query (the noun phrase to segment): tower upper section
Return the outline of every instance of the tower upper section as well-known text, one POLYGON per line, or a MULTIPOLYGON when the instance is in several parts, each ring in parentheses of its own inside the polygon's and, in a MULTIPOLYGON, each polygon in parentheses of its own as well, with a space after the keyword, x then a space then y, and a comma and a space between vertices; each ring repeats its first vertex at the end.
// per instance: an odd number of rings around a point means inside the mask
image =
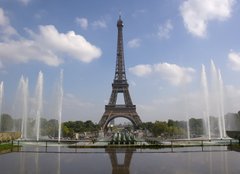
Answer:
POLYGON ((125 68, 124 57, 123 40, 123 31, 122 33, 123 26, 123 22, 121 18, 121 16, 119 16, 119 18, 117 22, 118 33, 117 44, 117 49, 116 64, 115 75, 114 79, 114 83, 126 83, 126 77, 125 68))

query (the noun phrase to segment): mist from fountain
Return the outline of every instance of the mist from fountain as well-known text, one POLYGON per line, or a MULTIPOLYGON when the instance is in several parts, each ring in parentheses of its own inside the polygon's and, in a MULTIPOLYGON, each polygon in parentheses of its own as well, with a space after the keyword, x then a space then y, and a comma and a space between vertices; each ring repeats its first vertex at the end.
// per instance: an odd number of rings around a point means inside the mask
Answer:
MULTIPOLYGON (((32 138, 34 137, 38 142, 41 136, 41 118, 43 115, 43 103, 44 99, 43 98, 43 94, 44 76, 41 70, 38 74, 37 82, 36 83, 34 96, 31 99, 29 96, 29 82, 27 77, 21 76, 18 86, 14 102, 13 109, 13 115, 15 115, 15 117, 19 117, 21 118, 21 122, 20 127, 18 130, 19 132, 20 130, 22 134, 21 138, 24 139, 32 138), (32 122, 35 121, 35 127, 30 126, 30 122, 34 123, 32 122), (31 111, 29 111, 29 108, 31 108, 31 111), (34 131, 32 132, 29 131, 34 131)), ((63 92, 63 70, 61 70, 60 75, 60 77, 58 81, 56 90, 53 92, 57 95, 53 97, 55 101, 56 100, 53 107, 52 107, 55 112, 54 111, 54 116, 58 121, 58 141, 60 141, 61 137, 61 132, 62 114, 63 92)), ((0 84, 0 94, 1 92, 1 82, 0 84)), ((15 126, 14 130, 17 130, 16 128, 15 126)), ((1 100, 0 103, 1 105, 1 100)))
POLYGON ((218 75, 218 71, 217 73, 216 67, 212 59, 211 61, 211 65, 212 81, 212 87, 211 96, 211 100, 212 104, 211 102, 212 115, 217 117, 218 121, 219 135, 221 139, 223 137, 222 132, 222 126, 220 116, 220 90, 218 80, 219 80, 218 75))
POLYGON ((211 139, 210 123, 209 112, 209 100, 208 83, 206 73, 205 66, 203 65, 202 64, 201 80, 202 89, 203 95, 203 103, 204 119, 204 123, 206 135, 209 138, 207 139, 211 139))
POLYGON ((4 87, 3 81, 1 81, 0 86, 0 132, 2 128, 1 122, 2 110, 3 99, 4 87))
POLYGON ((61 70, 60 73, 60 79, 58 87, 57 102, 57 108, 58 124, 59 124, 58 131, 58 142, 60 142, 61 138, 61 132, 62 116, 62 111, 63 95, 63 70, 61 70))
POLYGON ((190 131, 189 122, 190 120, 188 116, 186 123, 187 123, 187 138, 189 141, 191 137, 190 136, 190 131))
POLYGON ((17 104, 19 109, 18 114, 20 114, 20 115, 22 119, 21 128, 22 136, 21 138, 23 139, 27 139, 27 133, 28 111, 28 79, 21 76, 18 87, 17 92, 17 94, 16 99, 18 100, 17 104))
POLYGON ((224 114, 224 87, 222 78, 220 70, 217 71, 217 69, 213 61, 212 59, 211 62, 211 85, 209 89, 207 76, 206 74, 206 70, 204 65, 202 65, 201 80, 202 89, 203 95, 203 101, 204 123, 206 136, 207 136, 210 140, 212 136, 211 133, 211 127, 210 116, 213 116, 217 118, 218 123, 219 138, 223 138, 226 137, 225 123, 224 114))
POLYGON ((42 113, 43 97, 43 73, 40 71, 38 75, 38 78, 35 91, 36 111, 36 137, 37 141, 39 141, 40 133, 40 127, 41 125, 40 120, 42 113))
POLYGON ((219 82, 219 86, 220 90, 219 89, 220 95, 219 93, 220 97, 220 115, 222 126, 223 137, 226 137, 226 127, 225 122, 224 111, 225 113, 224 108, 224 86, 222 78, 220 68, 218 71, 219 82))
POLYGON ((184 101, 185 105, 184 112, 185 116, 186 114, 186 124, 187 128, 186 126, 187 135, 187 139, 190 140, 190 129, 189 122, 190 120, 188 110, 189 103, 185 94, 184 101))
POLYGON ((213 61, 214 60, 211 60, 211 64, 212 80, 212 96, 211 94, 212 102, 212 109, 213 107, 212 113, 213 111, 212 115, 216 116, 218 120, 218 122, 219 134, 220 138, 226 137, 225 127, 224 112, 224 95, 223 86, 223 82, 220 70, 217 71, 216 67, 213 61))

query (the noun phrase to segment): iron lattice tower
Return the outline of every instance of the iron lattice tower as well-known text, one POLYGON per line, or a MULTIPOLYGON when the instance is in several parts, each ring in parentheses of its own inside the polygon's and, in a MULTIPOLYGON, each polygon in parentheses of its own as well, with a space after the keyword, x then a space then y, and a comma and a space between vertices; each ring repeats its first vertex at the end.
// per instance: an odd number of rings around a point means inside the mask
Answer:
POLYGON ((119 164, 118 161, 118 155, 117 157, 118 149, 116 148, 105 148, 105 153, 106 151, 109 155, 110 161, 111 161, 112 169, 112 174, 120 174, 118 173, 129 174, 130 172, 130 167, 133 153, 137 150, 134 148, 121 148, 120 151, 121 153, 125 154, 125 155, 124 159, 123 164, 119 164))
POLYGON ((105 111, 99 123, 100 126, 105 130, 109 122, 115 118, 119 117, 123 117, 131 121, 135 127, 137 127, 142 123, 139 116, 136 111, 136 107, 132 102, 128 88, 129 86, 126 76, 124 59, 123 38, 123 22, 120 16, 117 22, 118 33, 117 44, 117 50, 116 63, 115 74, 114 79, 112 85, 112 92, 109 101, 108 105, 105 105, 105 111), (119 93, 122 93, 123 95, 124 100, 124 104, 117 104, 117 97, 119 93))

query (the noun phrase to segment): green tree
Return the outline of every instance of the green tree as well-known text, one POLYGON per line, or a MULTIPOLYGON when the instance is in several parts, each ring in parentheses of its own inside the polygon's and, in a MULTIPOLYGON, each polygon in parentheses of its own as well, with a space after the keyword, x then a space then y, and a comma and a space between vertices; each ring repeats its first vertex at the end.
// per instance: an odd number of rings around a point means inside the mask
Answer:
POLYGON ((1 123, 0 121, 1 125, 1 131, 3 132, 8 131, 12 131, 14 123, 14 122, 11 116, 7 114, 2 114, 1 117, 1 123))
POLYGON ((153 127, 154 123, 150 122, 144 122, 146 123, 143 122, 140 127, 143 129, 146 129, 151 132, 153 131, 153 127))
POLYGON ((22 125, 21 122, 22 124, 22 119, 20 118, 16 119, 14 119, 14 127, 16 131, 21 131, 21 127, 22 125))
POLYGON ((95 132, 99 130, 100 128, 98 124, 94 124, 91 120, 88 120, 84 122, 82 121, 72 121, 64 122, 62 127, 63 135, 66 137, 73 137, 74 133, 78 133, 91 132, 95 132))
POLYGON ((47 123, 47 135, 53 137, 57 137, 58 135, 58 129, 59 125, 58 124, 58 120, 54 119, 50 119, 47 123))
POLYGON ((191 134, 191 136, 199 136, 203 135, 204 128, 203 127, 203 120, 201 119, 192 118, 190 119, 189 120, 189 126, 191 134))
POLYGON ((156 121, 153 126, 152 131, 152 132, 154 136, 158 136, 166 134, 167 130, 167 126, 168 127, 166 122, 156 121))
POLYGON ((74 136, 74 132, 72 128, 68 128, 66 125, 62 124, 62 133, 63 137, 68 137, 73 138, 74 136))
POLYGON ((42 136, 48 136, 48 120, 44 118, 41 118, 40 120, 40 124, 41 128, 40 131, 42 136))

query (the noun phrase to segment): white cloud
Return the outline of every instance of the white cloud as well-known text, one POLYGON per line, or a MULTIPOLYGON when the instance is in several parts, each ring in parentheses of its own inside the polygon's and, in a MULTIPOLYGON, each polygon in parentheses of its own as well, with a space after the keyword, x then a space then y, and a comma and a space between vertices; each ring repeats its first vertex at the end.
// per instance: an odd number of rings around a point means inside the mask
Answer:
POLYGON ((137 65, 133 67, 129 68, 129 71, 135 75, 141 77, 148 75, 152 73, 158 74, 161 78, 165 80, 171 84, 175 86, 178 86, 186 84, 191 82, 192 80, 192 74, 196 71, 192 68, 188 67, 182 67, 175 64, 163 63, 158 63, 160 64, 148 65, 150 64, 141 65, 137 65))
POLYGON ((173 27, 171 21, 172 20, 167 20, 166 23, 160 26, 159 27, 158 35, 160 38, 161 39, 168 39, 170 37, 170 33, 172 29, 173 31, 173 27))
POLYGON ((62 60, 59 58, 50 50, 40 46, 38 43, 32 40, 23 40, 15 41, 11 40, 13 41, 9 41, 2 43, 0 43, 0 58, 3 62, 22 63, 26 63, 30 61, 31 60, 36 60, 44 63, 50 66, 58 66, 61 62, 62 64, 62 60))
POLYGON ((178 86, 186 84, 192 81, 192 73, 193 73, 196 71, 192 68, 187 68, 179 66, 175 64, 164 63, 154 64, 154 71, 158 73, 161 77, 162 79, 166 80, 173 85, 178 86))
POLYGON ((135 48, 140 47, 141 43, 141 40, 137 38, 130 40, 127 44, 127 46, 131 48, 135 48))
POLYGON ((228 57, 229 63, 232 69, 232 70, 236 71, 240 71, 240 53, 235 52, 231 51, 228 55, 228 57))
POLYGON ((145 76, 149 74, 151 74, 152 70, 152 69, 151 65, 147 64, 145 65, 137 65, 133 67, 129 68, 129 71, 137 76, 141 76, 139 77, 145 76))
POLYGON ((144 119, 149 119, 149 121, 160 120, 168 120, 171 116, 171 119, 181 120, 185 120, 187 116, 193 117, 191 116, 197 117, 201 116, 202 110, 199 102, 199 98, 190 98, 188 93, 185 93, 183 90, 181 93, 165 96, 161 96, 155 99, 144 104, 138 105, 139 114, 143 115, 151 115, 151 118, 146 118, 144 119), (188 108, 188 111, 186 111, 186 108, 188 108), (170 109, 173 108, 175 109, 170 109))
POLYGON ((86 30, 88 27, 88 22, 87 18, 81 18, 77 17, 75 20, 78 25, 83 29, 86 30))
POLYGON ((5 14, 3 9, 0 8, 0 38, 2 38, 2 41, 0 41, 0 61, 3 63, 7 62, 20 63, 26 63, 32 60, 36 60, 44 63, 50 66, 58 66, 63 62, 66 57, 75 59, 82 62, 88 63, 101 56, 101 50, 87 41, 83 36, 76 34, 73 30, 66 33, 61 33, 52 25, 43 26, 39 26, 39 32, 34 32, 29 29, 25 29, 28 33, 30 37, 26 38, 18 35, 17 31, 11 26, 8 18, 5 14), (19 36, 13 39, 13 35, 19 36))
POLYGON ((80 61, 88 63, 95 59, 100 57, 101 55, 101 50, 87 41, 83 36, 79 35, 77 35, 74 31, 70 31, 65 34, 66 33, 60 33, 53 25, 49 25, 47 26, 41 26, 39 27, 40 33, 34 35, 34 39, 38 42, 43 46, 43 44, 46 48, 50 48, 53 50, 57 53, 64 54, 66 54, 80 61))
POLYGON ((185 26, 190 33, 196 36, 201 37, 205 37, 207 32, 207 26, 209 21, 214 20, 218 20, 222 21, 225 20, 231 16, 232 7, 235 1, 236 0, 187 0, 182 3, 180 7, 180 11, 184 21, 185 26))
POLYGON ((24 5, 28 5, 29 4, 31 0, 17 0, 24 5))
POLYGON ((0 10, 0 34, 3 34, 2 38, 3 36, 4 38, 8 37, 12 35, 16 35, 17 33, 16 31, 10 24, 9 18, 6 16, 4 11, 1 7, 0 10))
POLYGON ((105 20, 103 19, 95 21, 92 23, 92 25, 95 29, 96 28, 107 28, 107 25, 105 20))

